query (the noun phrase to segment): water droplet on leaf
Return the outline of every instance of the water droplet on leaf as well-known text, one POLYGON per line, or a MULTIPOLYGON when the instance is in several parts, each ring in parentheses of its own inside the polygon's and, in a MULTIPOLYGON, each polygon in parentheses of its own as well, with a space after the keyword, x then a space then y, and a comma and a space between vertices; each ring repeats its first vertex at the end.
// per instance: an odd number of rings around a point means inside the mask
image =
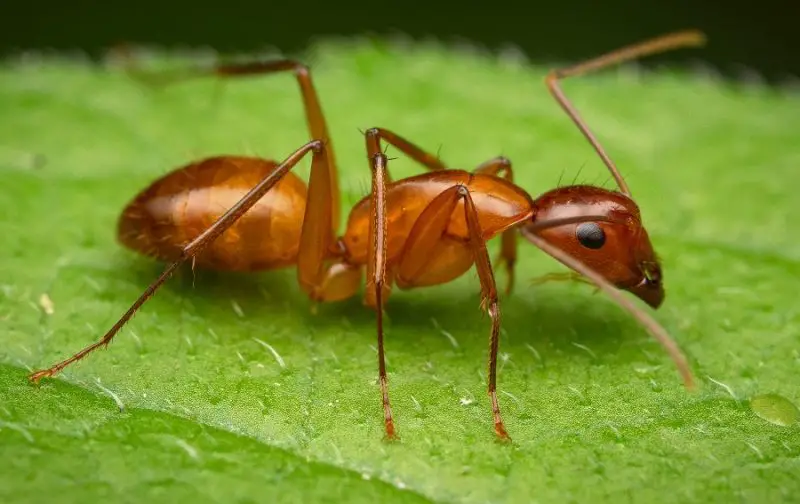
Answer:
POLYGON ((777 394, 766 394, 753 397, 750 402, 751 409, 761 418, 776 425, 783 426, 790 426, 797 422, 800 418, 800 410, 789 399, 777 394))

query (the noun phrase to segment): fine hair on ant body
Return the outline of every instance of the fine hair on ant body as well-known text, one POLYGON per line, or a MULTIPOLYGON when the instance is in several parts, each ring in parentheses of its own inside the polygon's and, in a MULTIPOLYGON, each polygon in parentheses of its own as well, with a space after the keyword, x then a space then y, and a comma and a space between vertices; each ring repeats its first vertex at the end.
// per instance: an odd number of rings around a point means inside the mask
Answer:
POLYGON ((118 221, 118 238, 124 246, 170 264, 100 340, 50 368, 30 374, 31 382, 51 377, 101 346, 105 346, 181 264, 190 259, 196 267, 228 271, 257 271, 296 266, 299 286, 313 302, 333 302, 357 295, 366 266, 365 303, 376 310, 378 366, 386 436, 396 438, 384 359, 383 308, 393 285, 403 289, 441 284, 457 279, 475 264, 480 284, 482 306, 491 316, 488 383, 496 436, 509 440, 497 401, 496 376, 500 329, 498 293, 486 242, 501 234, 500 262, 509 274, 507 290, 512 289, 517 251, 517 230, 528 241, 573 270, 570 274, 549 275, 545 278, 578 278, 594 284, 634 317, 665 347, 688 389, 694 385, 691 369, 677 345, 657 322, 618 290, 627 290, 655 309, 662 304, 664 297, 661 268, 627 184, 608 155, 560 88, 559 80, 652 54, 705 43, 703 33, 685 30, 635 44, 573 66, 551 71, 545 79, 550 92, 594 148, 617 182, 619 191, 586 185, 572 185, 551 190, 535 198, 513 183, 512 163, 502 156, 488 160, 471 172, 449 168, 436 157, 391 131, 375 127, 364 133, 372 180, 371 192, 351 209, 344 234, 337 238, 340 217, 337 166, 325 119, 307 67, 291 60, 226 65, 185 71, 177 80, 206 76, 230 77, 293 72, 301 90, 311 140, 279 163, 257 157, 217 156, 190 163, 156 180, 126 206, 118 221), (428 170, 420 175, 392 181, 381 141, 397 148, 428 170), (291 170, 310 153, 312 158, 308 186, 291 170))

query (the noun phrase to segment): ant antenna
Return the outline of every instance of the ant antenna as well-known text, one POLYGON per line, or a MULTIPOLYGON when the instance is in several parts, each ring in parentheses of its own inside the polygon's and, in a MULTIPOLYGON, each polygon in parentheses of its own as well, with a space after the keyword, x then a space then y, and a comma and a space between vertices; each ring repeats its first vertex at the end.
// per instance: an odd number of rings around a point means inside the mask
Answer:
MULTIPOLYGON (((621 307, 633 315, 648 332, 662 345, 675 364, 686 388, 691 390, 696 387, 693 375, 687 360, 675 341, 671 338, 663 327, 644 311, 638 308, 615 287, 592 269, 582 262, 538 235, 532 230, 524 228, 520 231, 528 240, 540 249, 587 278, 621 307)), ((580 217, 555 219, 551 222, 540 222, 540 228, 552 227, 581 219, 580 217)), ((583 219, 594 219, 598 217, 587 216, 583 219)))
POLYGON ((545 81, 552 95, 577 126, 587 139, 610 171, 617 183, 622 193, 630 197, 632 193, 615 165, 575 108, 567 98, 560 87, 559 80, 568 77, 577 76, 641 57, 652 55, 683 47, 695 47, 705 45, 706 37, 702 32, 695 30, 688 30, 665 35, 625 47, 572 66, 551 71, 547 76, 545 81))

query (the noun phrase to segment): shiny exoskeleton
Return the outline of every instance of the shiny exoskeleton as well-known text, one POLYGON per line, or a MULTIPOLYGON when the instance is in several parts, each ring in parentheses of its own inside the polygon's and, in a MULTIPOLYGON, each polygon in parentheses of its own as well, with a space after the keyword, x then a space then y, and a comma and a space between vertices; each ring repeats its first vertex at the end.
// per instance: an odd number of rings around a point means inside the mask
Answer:
POLYGON ((545 279, 568 278, 592 282, 633 315, 666 348, 689 388, 694 382, 685 357, 662 327, 618 290, 628 290, 655 309, 665 299, 661 269, 636 203, 619 171, 560 88, 559 80, 648 54, 704 43, 703 34, 690 31, 675 33, 630 46, 574 66, 550 72, 546 80, 550 92, 590 142, 617 181, 619 192, 586 185, 559 187, 534 198, 513 182, 512 162, 502 156, 488 160, 471 171, 450 169, 435 156, 395 133, 378 127, 366 131, 365 139, 372 177, 372 191, 350 211, 344 233, 339 236, 339 194, 336 162, 324 117, 307 67, 290 60, 221 66, 189 75, 240 76, 292 71, 300 84, 311 140, 280 163, 255 157, 218 156, 191 163, 156 180, 125 207, 118 224, 119 240, 127 247, 170 264, 101 340, 50 368, 30 375, 33 382, 54 374, 108 342, 184 261, 191 260, 196 267, 229 271, 256 271, 296 266, 299 285, 313 301, 330 302, 352 297, 360 291, 366 269, 365 303, 376 309, 379 371, 387 436, 396 435, 389 399, 384 357, 383 307, 393 287, 407 289, 452 282, 475 265, 480 280, 482 304, 492 319, 490 342, 488 385, 497 436, 508 439, 496 395, 496 367, 500 329, 498 293, 486 242, 501 235, 500 263, 508 273, 507 291, 512 290, 519 235, 573 270, 570 274, 551 274, 545 279), (381 144, 389 143, 425 167, 425 173, 393 182, 381 144), (310 153, 313 159, 308 185, 290 171, 310 153))

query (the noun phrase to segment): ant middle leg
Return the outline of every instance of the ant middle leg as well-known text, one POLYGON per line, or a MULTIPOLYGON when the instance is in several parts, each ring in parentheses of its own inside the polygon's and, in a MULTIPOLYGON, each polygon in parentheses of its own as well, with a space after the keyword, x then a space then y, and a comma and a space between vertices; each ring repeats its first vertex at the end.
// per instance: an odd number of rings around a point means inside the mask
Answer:
MULTIPOLYGON (((387 129, 374 127, 366 131, 365 134, 368 152, 382 152, 380 145, 380 141, 382 140, 398 149, 419 164, 428 170, 433 171, 446 170, 449 168, 439 158, 399 135, 387 129)), ((387 168, 386 177, 387 182, 391 181, 387 168)))
POLYGON ((388 380, 385 362, 383 319, 383 308, 385 299, 389 293, 391 281, 387 279, 386 263, 387 259, 387 240, 388 230, 386 212, 387 158, 380 149, 378 139, 371 139, 368 131, 367 136, 367 149, 372 175, 372 188, 370 198, 370 219, 372 223, 368 233, 368 255, 370 259, 367 264, 367 292, 372 294, 377 316, 377 344, 379 376, 384 414, 385 431, 388 438, 392 439, 396 437, 395 429, 388 392, 388 380))

